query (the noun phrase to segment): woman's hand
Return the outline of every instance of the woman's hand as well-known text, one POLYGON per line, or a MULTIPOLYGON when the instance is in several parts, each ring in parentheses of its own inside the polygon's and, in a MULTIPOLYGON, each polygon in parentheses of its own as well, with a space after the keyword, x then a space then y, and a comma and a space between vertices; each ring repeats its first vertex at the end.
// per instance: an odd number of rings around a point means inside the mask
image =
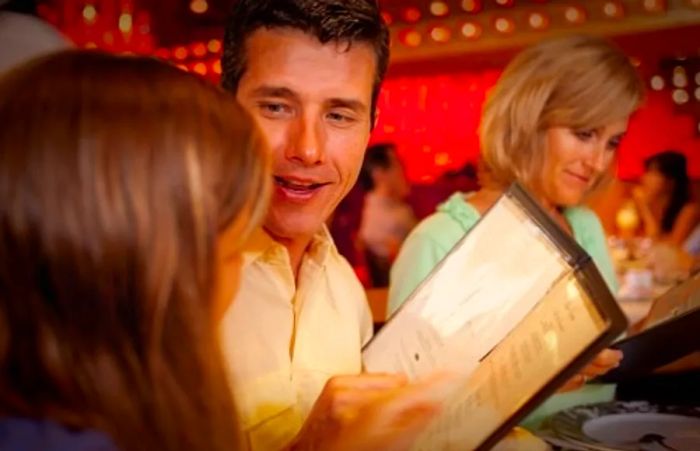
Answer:
POLYGON ((581 372, 569 380, 564 386, 560 387, 559 392, 563 392, 572 391, 580 388, 589 380, 601 375, 605 374, 612 369, 618 366, 623 357, 622 351, 611 349, 605 349, 594 358, 594 360, 581 370, 581 372))
POLYGON ((453 376, 437 375, 420 382, 408 384, 404 376, 383 374, 364 374, 355 376, 337 376, 328 381, 302 429, 291 447, 291 451, 324 450, 408 450, 430 422, 440 411, 444 402, 460 386, 453 376))

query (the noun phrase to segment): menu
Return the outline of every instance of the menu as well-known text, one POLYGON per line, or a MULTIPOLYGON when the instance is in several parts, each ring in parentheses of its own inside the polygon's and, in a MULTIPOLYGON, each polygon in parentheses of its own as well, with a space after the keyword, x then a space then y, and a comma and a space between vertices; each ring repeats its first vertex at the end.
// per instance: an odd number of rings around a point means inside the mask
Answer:
POLYGON ((566 381, 625 329, 626 321, 590 258, 569 235, 559 228, 521 186, 514 184, 451 251, 384 326, 364 350, 363 357, 367 371, 401 372, 414 380, 440 369, 463 375, 465 384, 420 440, 416 450, 488 449, 504 436, 511 428, 566 381))
POLYGON ((624 352, 624 358, 619 367, 600 378, 606 381, 621 381, 646 375, 655 369, 685 356, 700 349, 700 334, 696 331, 700 330, 700 273, 696 273, 688 279, 672 288, 652 302, 652 306, 639 331, 633 335, 612 345, 624 352))

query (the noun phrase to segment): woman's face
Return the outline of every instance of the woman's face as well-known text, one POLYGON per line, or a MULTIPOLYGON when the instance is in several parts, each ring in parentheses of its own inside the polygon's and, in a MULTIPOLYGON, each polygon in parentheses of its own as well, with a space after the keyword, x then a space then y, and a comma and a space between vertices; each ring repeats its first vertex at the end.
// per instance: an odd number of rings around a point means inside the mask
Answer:
POLYGON ((673 182, 665 177, 657 168, 652 165, 643 174, 641 178, 641 184, 646 194, 651 197, 654 197, 671 192, 673 182))
POLYGON ((540 197, 552 207, 560 206, 564 207, 578 205, 585 195, 598 180, 610 165, 622 138, 627 129, 628 119, 626 118, 597 129, 573 129, 566 127, 550 127, 546 132, 546 143, 547 153, 540 180, 542 192, 540 197))

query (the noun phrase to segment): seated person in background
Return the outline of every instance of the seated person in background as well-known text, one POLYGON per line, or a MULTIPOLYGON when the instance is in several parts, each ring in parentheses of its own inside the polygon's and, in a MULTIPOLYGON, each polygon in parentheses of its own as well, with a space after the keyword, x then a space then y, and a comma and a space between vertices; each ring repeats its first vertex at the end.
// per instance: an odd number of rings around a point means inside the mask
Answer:
MULTIPOLYGON (((450 250, 492 205, 512 182, 518 181, 530 191, 554 220, 590 254, 613 292, 617 289, 616 277, 600 221, 592 211, 580 205, 586 195, 598 186, 614 159, 616 151, 626 131, 629 116, 637 109, 643 94, 643 84, 627 56, 602 39, 582 36, 571 36, 546 41, 524 50, 507 67, 485 102, 480 131, 482 147, 480 174, 481 190, 469 193, 458 192, 438 208, 437 212, 420 223, 405 241, 392 269, 389 293, 389 312, 395 311, 450 250)), ((551 412, 576 404, 611 400, 615 386, 588 386, 574 393, 555 396, 541 406, 525 424, 534 425, 551 412)), ((594 377, 617 365, 621 357, 619 351, 605 350, 563 389, 579 388, 589 377, 594 377)), ((526 256, 512 255, 522 259, 527 264, 526 256)))
POLYGON ((396 154, 394 144, 377 144, 369 147, 365 155, 360 174, 360 182, 366 192, 358 236, 358 247, 362 250, 369 270, 372 286, 377 287, 388 287, 390 267, 402 242, 417 222, 410 205, 404 201, 410 190, 402 165, 396 154))
POLYGON ((676 151, 668 150, 651 156, 644 161, 644 172, 641 178, 641 183, 633 189, 632 196, 640 217, 644 235, 653 239, 665 242, 674 246, 681 246, 691 233, 700 220, 700 208, 691 198, 690 182, 687 170, 687 161, 684 155, 676 151))
MULTIPOLYGON (((242 245, 265 215, 270 188, 269 157, 249 116, 238 106, 233 96, 177 69, 151 59, 118 57, 93 53, 69 52, 43 58, 16 69, 0 81, 0 120, 5 128, 0 136, 0 416, 0 450, 90 451, 223 450, 247 449, 242 440, 219 343, 218 325, 236 292, 240 276, 242 245)), ((379 375, 364 378, 363 399, 316 405, 295 449, 359 450, 364 449, 405 449, 438 408, 429 384, 404 386, 399 378, 379 375)))

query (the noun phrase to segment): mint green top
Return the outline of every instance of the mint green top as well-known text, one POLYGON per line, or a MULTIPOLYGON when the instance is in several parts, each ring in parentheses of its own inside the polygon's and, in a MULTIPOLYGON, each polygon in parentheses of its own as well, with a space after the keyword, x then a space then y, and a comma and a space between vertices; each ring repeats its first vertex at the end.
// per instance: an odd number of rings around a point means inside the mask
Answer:
MULTIPOLYGON (((436 212, 419 223, 409 235, 403 244, 391 270, 388 300, 388 314, 393 313, 463 236, 473 227, 480 217, 480 213, 465 200, 465 193, 457 192, 438 207, 436 212)), ((604 231, 596 214, 588 208, 579 206, 565 209, 564 215, 573 232, 574 238, 591 257, 613 293, 617 291, 618 286, 612 261, 608 252, 604 231)), ((577 391, 554 395, 533 412, 522 424, 527 427, 537 427, 543 419, 551 414, 572 406, 590 403, 603 402, 613 400, 615 385, 596 385, 590 384, 577 391)))

